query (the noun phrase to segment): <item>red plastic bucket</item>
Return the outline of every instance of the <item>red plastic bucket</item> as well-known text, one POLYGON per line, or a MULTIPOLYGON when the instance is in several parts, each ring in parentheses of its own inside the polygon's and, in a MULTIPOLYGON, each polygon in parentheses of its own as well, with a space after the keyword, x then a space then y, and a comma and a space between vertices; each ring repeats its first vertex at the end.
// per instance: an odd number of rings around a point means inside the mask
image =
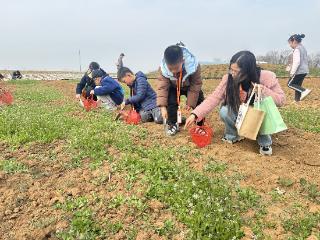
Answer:
POLYGON ((139 113, 135 110, 130 110, 129 112, 125 112, 123 113, 124 119, 127 124, 137 125, 141 121, 141 117, 139 113))
POLYGON ((207 126, 195 126, 189 130, 192 140, 197 146, 201 148, 211 144, 212 139, 213 135, 213 129, 207 126))
POLYGON ((14 99, 12 94, 8 91, 3 91, 5 92, 0 93, 0 103, 8 105, 11 105, 13 103, 14 99))
POLYGON ((93 98, 93 96, 91 96, 88 98, 83 99, 83 102, 82 100, 85 109, 87 110, 85 111, 90 111, 90 110, 98 107, 98 105, 97 100, 96 102, 93 98))

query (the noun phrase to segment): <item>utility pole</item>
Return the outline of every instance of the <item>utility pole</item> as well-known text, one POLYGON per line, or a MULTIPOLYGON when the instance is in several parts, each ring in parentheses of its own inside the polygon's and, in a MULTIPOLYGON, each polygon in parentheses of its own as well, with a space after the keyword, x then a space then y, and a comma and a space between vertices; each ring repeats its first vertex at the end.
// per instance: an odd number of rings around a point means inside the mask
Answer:
POLYGON ((80 48, 78 53, 79 55, 79 60, 80 72, 82 71, 81 62, 81 53, 80 48))

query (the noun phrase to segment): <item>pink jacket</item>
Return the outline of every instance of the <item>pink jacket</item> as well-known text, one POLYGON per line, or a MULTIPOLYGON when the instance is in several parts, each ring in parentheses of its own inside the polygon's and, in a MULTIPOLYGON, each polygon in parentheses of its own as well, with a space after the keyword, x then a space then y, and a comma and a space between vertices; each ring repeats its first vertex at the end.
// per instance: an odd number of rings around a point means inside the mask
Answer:
MULTIPOLYGON (((198 117, 198 122, 202 119, 213 110, 213 109, 224 101, 226 94, 226 88, 227 84, 228 74, 223 76, 222 80, 215 90, 208 96, 206 98, 199 106, 194 109, 193 113, 198 117)), ((260 77, 260 83, 262 86, 262 96, 271 96, 278 107, 279 106, 283 106, 285 102, 285 94, 282 89, 274 72, 263 70, 262 69, 260 77)))

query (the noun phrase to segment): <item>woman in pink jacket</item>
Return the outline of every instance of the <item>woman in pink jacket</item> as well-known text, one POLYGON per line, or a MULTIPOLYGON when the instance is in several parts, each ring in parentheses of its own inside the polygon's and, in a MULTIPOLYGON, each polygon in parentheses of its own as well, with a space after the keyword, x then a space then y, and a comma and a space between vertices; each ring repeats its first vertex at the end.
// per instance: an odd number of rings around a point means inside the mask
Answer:
MULTIPOLYGON (((196 108, 194 110, 186 121, 185 127, 189 127, 196 121, 200 121, 212 111, 216 107, 221 104, 220 112, 220 116, 225 125, 225 133, 222 139, 224 142, 231 143, 235 143, 243 139, 238 135, 235 124, 240 104, 246 102, 253 88, 253 83, 260 84, 263 96, 271 96, 275 102, 277 106, 282 106, 285 102, 285 95, 279 84, 278 80, 273 72, 262 70, 256 64, 256 58, 250 51, 240 51, 231 58, 229 68, 229 73, 223 76, 222 80, 216 89, 196 108)), ((270 135, 258 135, 257 140, 260 147, 260 154, 267 155, 272 155, 272 140, 270 135)))

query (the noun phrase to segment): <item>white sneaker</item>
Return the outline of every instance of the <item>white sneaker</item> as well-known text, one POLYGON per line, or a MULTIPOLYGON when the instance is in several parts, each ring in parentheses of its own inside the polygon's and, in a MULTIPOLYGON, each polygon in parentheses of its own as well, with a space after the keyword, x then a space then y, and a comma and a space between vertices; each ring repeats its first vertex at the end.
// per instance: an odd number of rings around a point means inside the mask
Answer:
POLYGON ((312 90, 308 89, 307 89, 301 93, 300 101, 301 101, 305 98, 310 94, 312 90))
POLYGON ((261 146, 260 147, 260 154, 263 155, 271 156, 272 154, 272 147, 270 146, 263 146, 265 147, 261 146))

